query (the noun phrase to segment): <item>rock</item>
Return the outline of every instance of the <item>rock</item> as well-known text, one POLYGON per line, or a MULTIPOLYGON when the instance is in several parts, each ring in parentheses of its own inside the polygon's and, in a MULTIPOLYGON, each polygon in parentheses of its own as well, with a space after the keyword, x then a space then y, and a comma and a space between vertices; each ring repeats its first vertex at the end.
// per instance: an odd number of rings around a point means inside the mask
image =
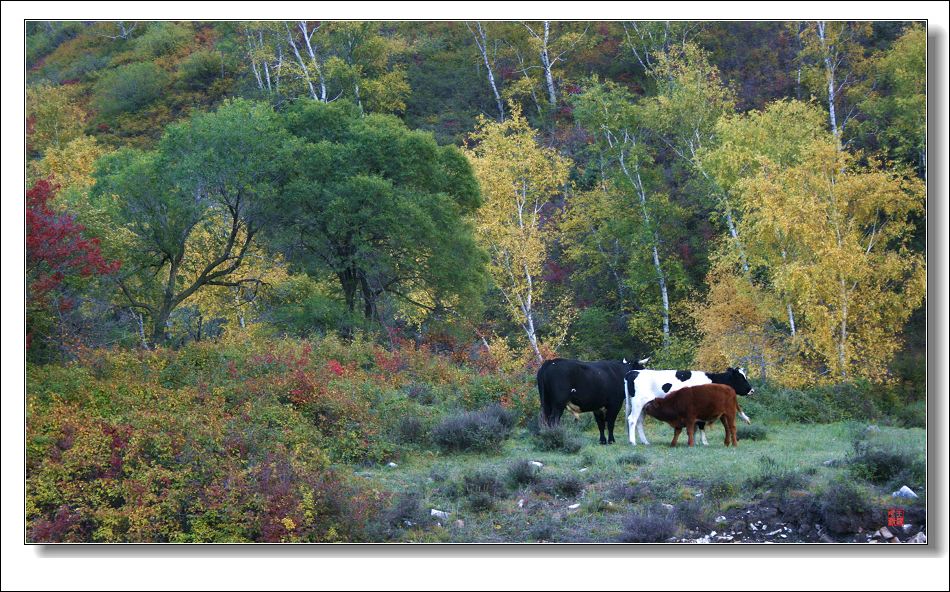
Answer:
POLYGON ((666 510, 671 511, 674 509, 674 506, 670 504, 666 503, 661 504, 666 510))
POLYGON ((924 532, 920 532, 905 541, 906 543, 921 544, 927 544, 927 538, 924 532))
POLYGON ((525 501, 523 498, 518 500, 518 506, 519 508, 523 508, 525 501))
POLYGON ((903 485, 898 491, 893 493, 892 497, 908 498, 913 499, 917 499, 918 497, 916 493, 907 486, 903 485))
POLYGON ((903 530, 905 534, 910 534, 910 532, 913 527, 913 525, 908 523, 904 523, 906 524, 902 525, 902 530, 903 530))
POLYGON ((886 527, 881 527, 874 535, 878 537, 887 540, 895 537, 895 535, 886 527))
POLYGON ((714 519, 717 524, 726 522, 727 520, 725 516, 718 516, 714 519))
POLYGON ((900 539, 895 536, 895 537, 892 538, 888 540, 888 543, 901 543, 900 539))
POLYGON ((766 536, 773 536, 782 532, 782 530, 781 528, 767 533, 766 532, 766 536))
POLYGON ((432 508, 430 511, 430 516, 442 519, 448 519, 450 513, 448 512, 432 508))
POLYGON ((578 471, 582 473, 587 471, 590 469, 587 467, 583 467, 585 468, 582 468, 578 471))
POLYGON ((455 521, 455 526, 461 528, 465 526, 465 524, 464 520, 460 519, 459 519, 455 521))
POLYGON ((879 427, 875 425, 871 424, 866 427, 865 432, 879 432, 881 431, 879 427))
POLYGON ((701 538, 699 538, 695 539, 694 543, 706 544, 710 543, 710 538, 708 535, 701 538))
POLYGON ((576 503, 568 506, 568 509, 575 510, 573 509, 577 509, 580 507, 580 503, 576 503))
POLYGON ((392 468, 396 468, 398 465, 394 462, 390 462, 385 466, 392 468))
POLYGON ((535 467, 540 469, 541 468, 544 466, 543 463, 542 463, 538 461, 529 461, 529 465, 530 464, 535 467))
POLYGON ((717 535, 717 531, 711 531, 710 535, 708 535, 712 537, 717 535))
POLYGON ((834 459, 830 459, 825 461, 822 463, 824 466, 832 466, 835 464, 835 460, 834 459))

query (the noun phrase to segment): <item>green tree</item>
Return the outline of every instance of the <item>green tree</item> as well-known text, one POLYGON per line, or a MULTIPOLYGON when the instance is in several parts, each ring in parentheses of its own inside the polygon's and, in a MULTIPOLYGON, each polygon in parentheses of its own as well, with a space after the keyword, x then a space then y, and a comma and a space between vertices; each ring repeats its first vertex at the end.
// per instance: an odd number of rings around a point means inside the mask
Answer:
POLYGON ((926 31, 923 26, 913 25, 907 29, 889 50, 874 56, 870 69, 875 75, 874 85, 860 104, 860 110, 869 117, 859 124, 859 131, 874 138, 874 144, 880 147, 888 157, 900 160, 915 167, 922 176, 926 176, 926 31))
POLYGON ((238 286, 258 279, 240 276, 241 265, 259 232, 271 220, 273 204, 288 179, 288 164, 294 160, 294 144, 269 106, 244 100, 228 102, 214 113, 200 114, 190 120, 168 128, 154 151, 123 150, 102 158, 96 172, 93 198, 102 202, 114 198, 114 220, 128 232, 130 260, 118 282, 128 305, 148 314, 151 321, 151 339, 158 344, 166 339, 166 324, 172 311, 207 286, 238 286), (196 252, 193 241, 202 240, 202 252, 196 252))
POLYGON ((361 301, 365 318, 380 319, 378 305, 384 294, 429 313, 464 312, 477 301, 484 282, 484 256, 475 243, 470 219, 480 202, 478 188, 470 166, 458 148, 438 145, 429 133, 411 131, 395 117, 386 115, 361 115, 352 103, 301 101, 286 115, 287 128, 304 142, 297 163, 297 176, 282 194, 279 203, 283 216, 274 234, 292 262, 315 276, 329 272, 337 278, 348 309, 353 311, 361 301))

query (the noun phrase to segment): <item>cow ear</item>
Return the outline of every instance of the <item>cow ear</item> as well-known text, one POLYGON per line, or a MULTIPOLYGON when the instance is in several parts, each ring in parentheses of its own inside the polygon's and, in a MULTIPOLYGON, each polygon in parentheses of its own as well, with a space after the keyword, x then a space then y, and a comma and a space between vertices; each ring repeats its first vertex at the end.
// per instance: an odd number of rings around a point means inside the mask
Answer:
POLYGON ((622 362, 623 364, 627 364, 628 362, 626 358, 624 357, 622 362))
POLYGON ((651 357, 649 357, 639 360, 639 363, 644 365, 649 362, 650 358, 651 357))

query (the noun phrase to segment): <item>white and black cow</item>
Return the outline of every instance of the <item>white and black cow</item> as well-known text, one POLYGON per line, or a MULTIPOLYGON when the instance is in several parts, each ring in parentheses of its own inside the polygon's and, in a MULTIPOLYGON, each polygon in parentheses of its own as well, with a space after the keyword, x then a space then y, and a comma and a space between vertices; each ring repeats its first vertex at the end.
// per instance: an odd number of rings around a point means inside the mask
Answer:
POLYGON ((601 361, 587 362, 570 359, 555 358, 544 362, 536 374, 541 406, 541 424, 547 426, 557 426, 566 408, 577 418, 582 412, 593 412, 598 425, 601 444, 614 443, 614 427, 616 418, 624 402, 624 374, 631 370, 643 369, 648 358, 637 362, 619 361, 601 361), (609 437, 605 437, 605 426, 609 437))
MULTIPOLYGON (((653 399, 663 397, 669 393, 685 387, 714 383, 731 386, 740 395, 750 395, 754 393, 743 369, 730 367, 726 371, 718 373, 684 370, 646 370, 632 369, 624 375, 624 385, 629 439, 632 445, 636 445, 636 431, 644 444, 649 444, 643 426, 643 406, 653 399)), ((699 426, 702 441, 704 445, 708 444, 703 424, 699 426)), ((745 422, 750 423, 749 417, 740 411, 739 415, 745 422)))

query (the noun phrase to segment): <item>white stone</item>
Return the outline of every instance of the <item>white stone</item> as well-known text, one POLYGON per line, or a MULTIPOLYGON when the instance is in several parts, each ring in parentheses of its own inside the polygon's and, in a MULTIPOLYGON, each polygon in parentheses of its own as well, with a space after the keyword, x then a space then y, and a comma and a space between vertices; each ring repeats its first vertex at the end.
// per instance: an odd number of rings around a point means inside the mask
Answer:
POLYGON ((574 503, 576 504, 569 505, 568 508, 574 510, 572 509, 577 509, 580 507, 580 503, 574 503))
POLYGON ((442 519, 448 519, 450 512, 448 512, 432 508, 430 511, 430 516, 442 519))
POLYGON ((518 500, 518 506, 519 508, 523 508, 525 500, 523 498, 518 500))
POLYGON ((398 465, 394 462, 390 462, 386 465, 391 468, 396 468, 398 465))
POLYGON ((582 473, 587 471, 590 469, 587 467, 583 467, 585 468, 582 468, 578 471, 582 473))
POLYGON ((715 522, 718 523, 726 522, 727 520, 728 519, 724 516, 719 516, 715 518, 715 522))
POLYGON ((529 461, 529 464, 538 468, 542 468, 544 464, 538 461, 529 461))
POLYGON ((893 493, 892 497, 910 498, 914 499, 918 498, 917 494, 912 490, 908 486, 904 485, 898 491, 893 493))

